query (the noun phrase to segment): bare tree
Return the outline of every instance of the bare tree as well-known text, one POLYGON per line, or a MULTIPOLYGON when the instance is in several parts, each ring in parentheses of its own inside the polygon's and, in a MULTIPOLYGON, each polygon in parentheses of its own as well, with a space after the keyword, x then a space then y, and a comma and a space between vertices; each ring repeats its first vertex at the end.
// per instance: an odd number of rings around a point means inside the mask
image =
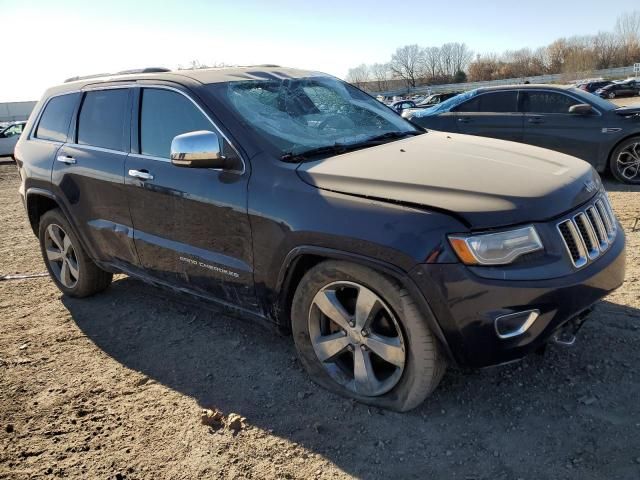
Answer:
POLYGON ((385 91, 389 89, 389 82, 391 75, 391 69, 388 63, 375 63, 369 67, 370 72, 372 77, 375 82, 376 86, 376 91, 385 91))
POLYGON ((454 75, 462 71, 466 70, 473 56, 473 52, 463 43, 451 43, 452 60, 452 64, 454 75))
POLYGON ((625 13, 619 16, 617 20, 615 30, 620 40, 622 48, 622 61, 625 65, 638 60, 637 56, 640 56, 640 11, 634 11, 625 13))
POLYGON ((441 76, 442 72, 440 71, 441 65, 441 51, 439 47, 428 47, 423 50, 424 60, 424 67, 426 75, 431 78, 435 78, 441 76))
POLYGON ((362 64, 349 70, 346 78, 348 82, 360 88, 364 88, 366 84, 370 79, 370 75, 368 66, 366 64, 362 64))
POLYGON ((390 67, 394 74, 405 81, 409 87, 415 87, 417 79, 421 76, 424 70, 424 50, 416 44, 398 48, 391 58, 390 67))
POLYGON ((619 58, 621 53, 621 42, 619 37, 609 32, 598 32, 598 34, 592 37, 592 44, 593 52, 596 58, 597 68, 602 69, 611 68, 619 58))

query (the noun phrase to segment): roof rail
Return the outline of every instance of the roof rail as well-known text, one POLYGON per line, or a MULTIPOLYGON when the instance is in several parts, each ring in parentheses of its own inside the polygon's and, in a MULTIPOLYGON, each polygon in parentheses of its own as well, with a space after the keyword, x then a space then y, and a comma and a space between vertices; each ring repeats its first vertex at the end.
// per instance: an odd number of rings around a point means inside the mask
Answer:
POLYGON ((83 76, 76 76, 68 78, 63 82, 66 83, 81 80, 102 77, 116 75, 123 75, 145 73, 155 73, 170 72, 171 70, 167 68, 161 67, 149 67, 145 68, 125 70, 114 73, 105 73, 95 74, 83 76))
POLYGON ((155 73, 170 72, 171 70, 167 68, 161 67, 146 67, 148 68, 134 69, 120 71, 116 73, 117 75, 126 74, 150 73, 155 73))

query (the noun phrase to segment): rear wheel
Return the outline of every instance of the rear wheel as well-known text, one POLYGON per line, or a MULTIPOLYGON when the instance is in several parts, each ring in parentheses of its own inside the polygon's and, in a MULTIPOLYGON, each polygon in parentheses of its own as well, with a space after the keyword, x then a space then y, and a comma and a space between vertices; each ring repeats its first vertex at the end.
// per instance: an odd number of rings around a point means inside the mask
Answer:
POLYGON ((89 258, 71 229, 69 223, 59 209, 53 209, 45 213, 40 220, 39 229, 39 237, 42 255, 49 274, 58 288, 65 294, 75 297, 84 297, 92 295, 106 289, 112 280, 112 274, 101 269, 89 258))
POLYGON ((610 159, 610 169, 615 178, 623 183, 632 184, 640 184, 640 136, 636 136, 623 141, 612 153, 610 159))
POLYGON ((437 343, 408 293, 392 280, 368 268, 343 262, 327 261, 316 266, 303 277, 293 299, 292 312, 292 326, 296 347, 302 363, 314 381, 330 390, 368 404, 405 412, 419 405, 437 386, 447 366, 438 349, 437 343))
POLYGON ((608 98, 610 99, 614 99, 616 96, 615 92, 611 92, 608 94, 608 98))

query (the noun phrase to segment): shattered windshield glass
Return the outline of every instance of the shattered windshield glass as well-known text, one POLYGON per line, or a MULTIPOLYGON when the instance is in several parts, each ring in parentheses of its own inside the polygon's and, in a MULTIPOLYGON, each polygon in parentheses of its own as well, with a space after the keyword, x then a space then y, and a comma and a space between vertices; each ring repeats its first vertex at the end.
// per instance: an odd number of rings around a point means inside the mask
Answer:
POLYGON ((340 146, 346 148, 376 139, 388 141, 419 133, 418 129, 378 101, 346 83, 332 77, 276 78, 232 82, 210 86, 213 92, 239 116, 242 122, 274 146, 281 156, 293 156, 320 149, 340 146))

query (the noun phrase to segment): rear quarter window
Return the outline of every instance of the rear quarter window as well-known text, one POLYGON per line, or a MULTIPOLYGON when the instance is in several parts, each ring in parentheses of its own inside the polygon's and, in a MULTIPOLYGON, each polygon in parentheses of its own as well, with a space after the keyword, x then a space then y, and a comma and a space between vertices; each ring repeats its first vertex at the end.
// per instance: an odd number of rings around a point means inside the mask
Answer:
POLYGON ((67 94, 54 97, 49 100, 45 107, 39 122, 34 137, 40 139, 61 142, 66 142, 71 119, 79 97, 79 93, 67 94))

